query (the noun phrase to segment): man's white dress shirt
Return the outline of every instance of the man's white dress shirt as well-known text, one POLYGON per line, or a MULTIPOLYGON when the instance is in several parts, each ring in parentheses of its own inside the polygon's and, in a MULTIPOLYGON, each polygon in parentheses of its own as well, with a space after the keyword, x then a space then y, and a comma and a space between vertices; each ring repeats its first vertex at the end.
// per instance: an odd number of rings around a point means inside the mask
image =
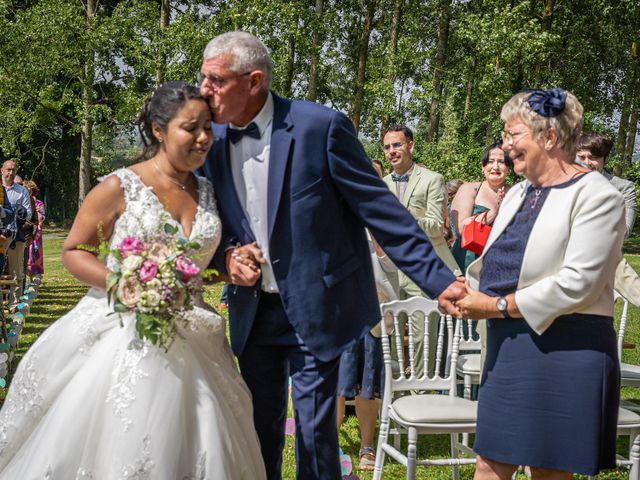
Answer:
MULTIPOLYGON (((269 252, 267 198, 268 190, 268 177, 270 154, 270 146, 274 106, 272 96, 270 92, 262 109, 252 121, 257 125, 261 137, 257 139, 245 135, 236 143, 229 141, 229 149, 234 185, 241 204, 250 226, 263 255, 267 261, 261 267, 262 272, 261 285, 262 290, 271 293, 278 293, 278 288, 274 275, 269 252)), ((231 123, 230 129, 241 129, 231 123)))

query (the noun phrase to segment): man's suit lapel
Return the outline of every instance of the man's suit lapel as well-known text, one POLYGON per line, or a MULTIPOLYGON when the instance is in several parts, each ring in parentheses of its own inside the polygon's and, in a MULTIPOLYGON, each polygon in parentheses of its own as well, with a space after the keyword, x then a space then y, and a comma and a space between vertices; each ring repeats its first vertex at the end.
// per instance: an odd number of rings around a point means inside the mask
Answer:
POLYGON ((411 175, 405 191, 404 195, 402 199, 402 203, 407 209, 409 205, 409 199, 410 199, 414 189, 415 189, 419 182, 422 174, 421 170, 422 168, 414 164, 413 171, 411 175))
MULTIPOLYGON (((220 162, 220 168, 216 169, 219 176, 219 180, 216 184, 217 193, 219 198, 225 198, 225 208, 228 218, 238 219, 246 236, 255 241, 255 238, 241 205, 236 191, 232 173, 229 149, 229 140, 227 136, 227 129, 225 125, 224 127, 216 129, 217 141, 225 146, 221 149, 220 162)), ((239 239, 240 243, 244 243, 244 239, 239 239)), ((217 161, 214 157, 213 161, 217 161)))
POLYGON ((282 195, 283 187, 288 163, 290 159, 290 151, 293 140, 290 130, 293 126, 289 112, 291 103, 286 101, 274 94, 273 93, 274 107, 274 114, 272 126, 272 132, 269 163, 267 202, 268 216, 268 229, 269 239, 271 237, 277 214, 282 195))

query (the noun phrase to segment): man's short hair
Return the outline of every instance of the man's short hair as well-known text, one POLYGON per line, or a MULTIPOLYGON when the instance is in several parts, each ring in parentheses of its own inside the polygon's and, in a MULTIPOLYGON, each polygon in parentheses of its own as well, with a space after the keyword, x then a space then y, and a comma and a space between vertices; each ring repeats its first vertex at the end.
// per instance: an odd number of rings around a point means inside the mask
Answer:
POLYGON ((580 136, 577 147, 577 150, 587 150, 594 156, 606 158, 609 154, 613 147, 613 141, 605 136, 596 133, 590 132, 580 136))
POLYGON ((265 45, 256 37, 248 32, 236 31, 232 31, 217 36, 210 41, 205 48, 203 55, 203 61, 225 55, 230 55, 231 59, 229 69, 237 73, 241 74, 255 70, 261 70, 264 74, 264 90, 268 91, 271 88, 273 64, 269 51, 265 45))
POLYGON ((412 141, 413 141, 413 134, 410 128, 405 125, 399 124, 395 124, 388 126, 386 130, 384 131, 383 138, 387 133, 392 132, 399 132, 403 133, 406 139, 412 141))

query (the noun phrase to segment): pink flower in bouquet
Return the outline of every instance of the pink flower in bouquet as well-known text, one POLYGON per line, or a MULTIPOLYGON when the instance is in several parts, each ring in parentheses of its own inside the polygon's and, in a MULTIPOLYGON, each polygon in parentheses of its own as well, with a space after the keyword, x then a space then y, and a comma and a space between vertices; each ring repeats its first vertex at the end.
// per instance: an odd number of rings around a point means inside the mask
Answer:
POLYGON ((151 260, 145 260, 141 267, 139 271, 139 277, 142 282, 147 282, 153 279, 156 275, 158 271, 158 267, 157 263, 151 260))
POLYGON ((176 258, 176 270, 182 274, 183 281, 188 282, 191 278, 195 276, 200 272, 200 268, 195 265, 192 261, 183 255, 176 258))
POLYGON ((143 241, 132 236, 127 236, 122 240, 118 246, 118 249, 124 258, 131 254, 140 255, 147 247, 143 241))

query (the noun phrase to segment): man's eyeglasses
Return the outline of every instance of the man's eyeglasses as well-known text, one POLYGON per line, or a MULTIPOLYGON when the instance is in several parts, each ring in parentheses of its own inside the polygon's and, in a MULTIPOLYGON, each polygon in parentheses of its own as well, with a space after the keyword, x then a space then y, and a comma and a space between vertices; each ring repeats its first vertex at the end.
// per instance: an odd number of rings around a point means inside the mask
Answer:
POLYGON ((508 145, 511 146, 514 144, 516 137, 520 137, 520 136, 525 134, 529 132, 526 131, 513 133, 508 131, 502 131, 501 136, 503 143, 508 145))
POLYGON ((400 149, 404 144, 404 142, 393 142, 395 143, 387 144, 383 145, 383 150, 386 152, 390 151, 391 147, 392 148, 396 150, 400 149))
POLYGON ((213 75, 205 76, 202 72, 198 72, 197 77, 197 85, 203 85, 207 81, 209 85, 216 89, 221 89, 228 82, 233 79, 248 75, 253 72, 249 71, 250 72, 241 73, 224 77, 213 75))

